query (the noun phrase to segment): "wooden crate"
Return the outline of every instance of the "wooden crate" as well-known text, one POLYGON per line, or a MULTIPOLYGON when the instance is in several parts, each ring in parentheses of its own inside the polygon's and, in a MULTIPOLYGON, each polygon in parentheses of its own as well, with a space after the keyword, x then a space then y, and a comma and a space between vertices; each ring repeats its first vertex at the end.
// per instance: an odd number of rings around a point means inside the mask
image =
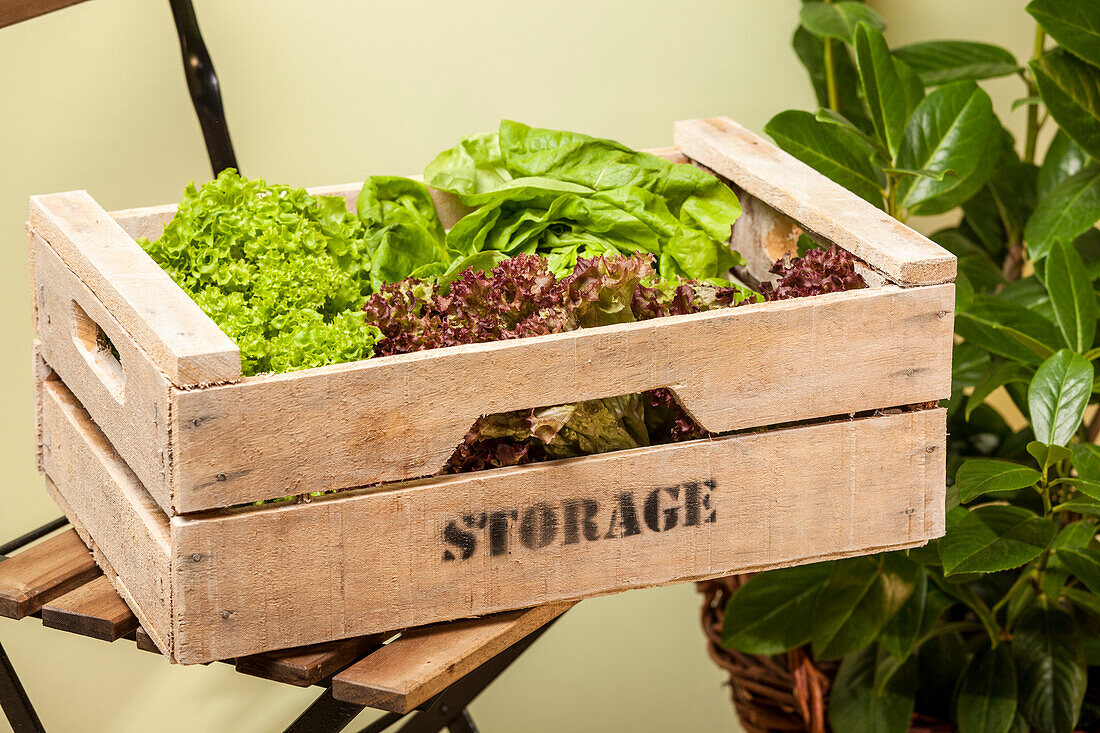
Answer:
MULTIPOLYGON (((678 122, 675 150, 729 180, 745 206, 732 240, 759 276, 807 230, 856 254, 873 288, 533 338, 434 350, 276 375, 241 377, 237 348, 135 243, 135 236, 157 236, 173 206, 107 213, 84 192, 32 197, 29 232, 35 307, 40 462, 51 491, 158 646, 175 661, 193 663, 645 586, 921 544, 943 532, 945 415, 931 404, 949 395, 955 260, 950 254, 727 119, 678 122), (432 478, 479 415, 639 392, 668 386, 699 424, 721 437, 451 477, 432 478), (249 506, 259 499, 346 488, 308 503, 249 506)), ((440 195, 436 203, 446 224, 458 214, 456 203, 440 195)), ((359 184, 317 190, 355 200, 359 184)))

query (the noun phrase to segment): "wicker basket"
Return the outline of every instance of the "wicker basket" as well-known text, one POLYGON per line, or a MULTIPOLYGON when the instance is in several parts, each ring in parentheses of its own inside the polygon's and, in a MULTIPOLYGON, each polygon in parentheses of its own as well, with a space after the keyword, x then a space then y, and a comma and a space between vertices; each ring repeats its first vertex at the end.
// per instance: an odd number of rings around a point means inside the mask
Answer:
MULTIPOLYGON (((780 655, 770 656, 746 654, 722 647, 721 640, 724 610, 731 595, 748 579, 749 575, 736 575, 698 583, 697 587, 704 596, 701 618, 710 657, 730 675, 731 698, 745 733, 770 733, 776 731, 808 731, 812 733, 826 733, 829 729, 827 722, 827 705, 828 693, 839 664, 834 662, 814 662, 805 649, 801 648, 780 655)), ((954 727, 937 720, 914 715, 910 733, 949 733, 954 727)))

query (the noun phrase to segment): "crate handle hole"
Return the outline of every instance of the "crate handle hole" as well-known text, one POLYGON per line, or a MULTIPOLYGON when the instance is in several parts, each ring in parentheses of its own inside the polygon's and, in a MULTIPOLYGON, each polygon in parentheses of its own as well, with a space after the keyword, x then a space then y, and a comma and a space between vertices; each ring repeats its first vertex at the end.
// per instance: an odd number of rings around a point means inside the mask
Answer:
POLYGON ((125 382, 125 375, 118 350, 104 330, 94 321, 74 299, 72 303, 73 327, 73 341, 91 368, 115 399, 121 402, 123 398, 125 382))

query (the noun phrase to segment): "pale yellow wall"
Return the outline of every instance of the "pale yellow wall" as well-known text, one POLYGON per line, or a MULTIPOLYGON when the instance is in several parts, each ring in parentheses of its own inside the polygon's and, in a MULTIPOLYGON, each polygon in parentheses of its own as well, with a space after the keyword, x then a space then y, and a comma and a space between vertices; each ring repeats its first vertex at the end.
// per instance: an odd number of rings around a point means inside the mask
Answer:
MULTIPOLYGON (((412 173, 463 134, 491 127, 503 116, 619 138, 635 147, 668 145, 673 119, 727 114, 758 130, 776 110, 810 106, 809 88, 788 44, 798 0, 606 0, 508 1, 196 0, 197 11, 223 83, 227 112, 244 172, 302 186, 350 181, 375 173, 412 173)), ((209 176, 201 138, 187 98, 169 8, 163 0, 96 0, 0 32, 0 358, 0 539, 56 516, 32 464, 29 302, 23 229, 28 194, 86 187, 108 210, 177 200, 185 181, 209 176)), ((587 601, 569 614, 473 707, 484 731, 734 730, 722 677, 707 659, 697 624, 697 594, 688 586, 587 601)), ((112 645, 41 629, 36 621, 0 622, 0 639, 19 668, 51 731, 279 731, 316 694, 237 676, 226 667, 175 668, 122 642, 112 645)), ((1007 23, 1015 48, 1028 46, 1021 0, 899 0, 879 3, 896 13, 894 38, 976 34, 996 39, 998 23, 1007 23)))

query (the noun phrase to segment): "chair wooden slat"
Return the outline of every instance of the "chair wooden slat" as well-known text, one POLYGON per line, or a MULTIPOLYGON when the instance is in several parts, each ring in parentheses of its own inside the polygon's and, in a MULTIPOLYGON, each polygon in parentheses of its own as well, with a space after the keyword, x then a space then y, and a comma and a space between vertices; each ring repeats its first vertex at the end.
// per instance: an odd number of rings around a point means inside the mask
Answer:
POLYGON ((0 0, 0 28, 11 25, 70 6, 83 2, 85 0, 0 0))
POLYGON ((447 623, 412 630, 333 677, 333 695, 336 699, 399 713, 409 712, 510 646, 551 621, 574 604, 561 603, 474 619, 447 623))
POLYGON ((145 629, 139 626, 135 632, 135 637, 136 647, 141 650, 158 654, 162 653, 145 629))
POLYGON ((136 618, 105 576, 101 575, 88 583, 42 606, 42 622, 44 626, 63 630, 107 641, 113 641, 135 631, 139 624, 136 618))
POLYGON ((66 531, 18 553, 0 563, 0 616, 17 619, 37 612, 43 604, 61 596, 92 580, 100 573, 88 549, 73 529, 66 531))
POLYGON ((241 673, 303 687, 308 687, 338 672, 381 646, 386 635, 379 634, 248 656, 236 659, 236 670, 241 673))

